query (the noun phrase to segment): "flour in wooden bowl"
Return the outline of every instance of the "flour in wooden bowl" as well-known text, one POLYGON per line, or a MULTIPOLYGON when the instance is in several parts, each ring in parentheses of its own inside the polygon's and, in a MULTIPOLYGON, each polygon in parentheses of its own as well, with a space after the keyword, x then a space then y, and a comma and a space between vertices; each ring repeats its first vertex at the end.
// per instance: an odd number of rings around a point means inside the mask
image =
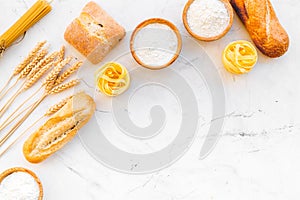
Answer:
POLYGON ((15 172, 11 174, 4 178, 0 184, 0 199, 3 200, 38 200, 40 195, 40 190, 38 184, 34 178, 29 174, 25 172, 15 172))
POLYGON ((187 22, 189 27, 193 33, 201 37, 206 38, 210 38, 215 37, 223 33, 227 28, 230 24, 230 14, 225 4, 220 0, 194 0, 189 7, 187 14, 187 22))
POLYGON ((169 22, 162 19, 155 18, 144 22, 138 26, 136 30, 133 34, 131 45, 131 50, 136 61, 143 66, 152 69, 160 69, 168 66, 176 60, 181 49, 181 38, 178 31, 176 27, 169 22))

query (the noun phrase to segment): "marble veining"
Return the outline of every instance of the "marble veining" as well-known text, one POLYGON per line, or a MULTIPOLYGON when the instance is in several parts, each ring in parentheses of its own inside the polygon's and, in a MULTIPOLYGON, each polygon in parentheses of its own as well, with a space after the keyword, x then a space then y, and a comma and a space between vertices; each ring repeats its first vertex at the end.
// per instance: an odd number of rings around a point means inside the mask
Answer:
MULTIPOLYGON (((283 1, 271 0, 278 17, 290 36, 291 45, 287 54, 277 59, 270 59, 259 53, 259 61, 252 71, 247 75, 235 76, 228 73, 223 67, 221 61, 221 51, 229 42, 239 39, 249 40, 249 35, 235 14, 233 26, 227 35, 218 41, 206 43, 199 42, 214 62, 223 80, 226 94, 226 106, 227 114, 223 116, 225 123, 221 138, 213 152, 203 160, 198 159, 200 149, 205 139, 205 135, 198 134, 190 150, 178 161, 173 165, 159 172, 143 175, 132 175, 120 173, 110 169, 99 163, 91 157, 83 147, 77 137, 64 148, 41 164, 33 165, 27 162, 22 155, 22 147, 25 137, 0 159, 0 172, 10 167, 21 166, 33 170, 38 174, 44 185, 45 199, 50 200, 76 199, 135 200, 197 200, 201 199, 222 200, 261 200, 299 200, 300 163, 299 159, 300 153, 299 136, 300 124, 300 94, 299 79, 300 69, 297 63, 300 50, 299 27, 296 22, 300 15, 299 11, 300 7, 299 1, 291 0, 283 1)), ((27 33, 23 41, 10 47, 0 60, 0 86, 4 83, 16 64, 20 62, 35 43, 45 39, 51 43, 53 49, 57 49, 63 44, 67 45, 63 38, 63 32, 72 19, 77 16, 87 0, 76 1, 68 0, 53 0, 53 11, 27 33)), ((155 0, 151 1, 143 0, 95 0, 129 31, 133 30, 135 26, 145 19, 153 17, 164 17, 177 25, 182 34, 187 35, 181 20, 181 14, 185 1, 155 0)), ((4 30, 11 25, 35 0, 0 0, 0 30, 4 30)), ((40 113, 46 111, 50 101, 42 104, 39 111, 34 113, 20 129, 18 133, 27 128, 31 121, 40 117, 40 113)), ((199 130, 206 130, 212 120, 200 115, 201 123, 199 130)), ((97 107, 97 112, 102 115, 111 115, 109 111, 97 107)), ((74 54, 80 58, 80 55, 68 46, 67 53, 74 54)), ((85 83, 87 87, 91 87, 90 83, 85 83)))

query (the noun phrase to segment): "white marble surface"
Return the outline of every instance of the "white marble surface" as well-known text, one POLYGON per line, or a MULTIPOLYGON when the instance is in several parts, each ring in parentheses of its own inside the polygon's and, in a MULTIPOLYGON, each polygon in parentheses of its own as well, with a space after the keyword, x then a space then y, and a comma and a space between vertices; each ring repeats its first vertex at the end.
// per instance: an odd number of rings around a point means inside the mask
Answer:
MULTIPOLYGON (((280 1, 272 0, 274 7, 281 22, 289 34, 291 43, 288 53, 279 59, 270 59, 259 53, 259 62, 251 73, 241 76, 233 76, 224 70, 221 63, 221 51, 230 41, 240 39, 249 39, 244 27, 235 14, 233 27, 227 35, 219 41, 207 43, 200 43, 214 61, 223 80, 227 99, 227 115, 225 119, 226 123, 220 140, 213 152, 204 160, 198 160, 199 150, 203 141, 203 135, 198 135, 191 149, 180 160, 170 167, 159 172, 145 175, 130 175, 116 172, 96 162, 83 148, 77 137, 63 149, 41 164, 34 165, 27 162, 22 155, 22 140, 0 159, 0 172, 10 167, 21 166, 30 169, 37 173, 44 185, 45 199, 54 200, 67 199, 146 200, 194 200, 205 199, 230 200, 251 199, 294 200, 299 199, 300 161, 299 163, 300 149, 299 140, 300 122, 299 106, 300 98, 299 76, 300 72, 298 60, 300 50, 299 27, 297 21, 299 16, 300 2, 295 0, 280 1)), ((0 61, 1 86, 15 66, 27 53, 36 42, 45 39, 49 41, 54 49, 65 43, 63 36, 65 28, 73 18, 77 16, 84 5, 88 1, 53 0, 53 11, 29 31, 25 38, 21 43, 10 48, 0 61)), ((186 1, 156 0, 151 1, 143 0, 98 0, 96 1, 129 31, 144 19, 155 17, 163 17, 175 23, 183 34, 187 34, 182 24, 181 17, 181 12, 186 1)), ((1 33, 9 26, 32 4, 35 0, 0 0, 0 27, 1 33)), ((19 131, 23 130, 47 108, 46 102, 30 118, 19 131)), ((80 56, 69 47, 68 54, 74 54, 80 56)))

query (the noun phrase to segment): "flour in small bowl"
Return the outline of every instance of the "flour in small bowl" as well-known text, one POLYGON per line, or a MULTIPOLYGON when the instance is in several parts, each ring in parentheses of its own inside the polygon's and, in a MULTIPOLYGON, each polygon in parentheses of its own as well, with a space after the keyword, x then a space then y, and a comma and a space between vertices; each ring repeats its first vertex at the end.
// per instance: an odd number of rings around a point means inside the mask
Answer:
POLYGON ((136 35, 134 41, 134 47, 136 55, 140 60, 140 61, 149 66, 153 67, 153 68, 162 66, 166 64, 171 61, 175 54, 178 46, 178 40, 175 32, 168 26, 164 24, 158 23, 154 23, 146 26, 141 29, 136 35))
POLYGON ((30 174, 23 172, 15 172, 5 177, 0 184, 0 199, 3 200, 38 200, 40 192, 38 184, 35 180, 30 174))
POLYGON ((190 6, 187 13, 187 21, 189 26, 192 31, 199 36, 208 38, 220 35, 228 26, 230 22, 230 16, 226 7, 222 1, 218 0, 195 0, 190 6))

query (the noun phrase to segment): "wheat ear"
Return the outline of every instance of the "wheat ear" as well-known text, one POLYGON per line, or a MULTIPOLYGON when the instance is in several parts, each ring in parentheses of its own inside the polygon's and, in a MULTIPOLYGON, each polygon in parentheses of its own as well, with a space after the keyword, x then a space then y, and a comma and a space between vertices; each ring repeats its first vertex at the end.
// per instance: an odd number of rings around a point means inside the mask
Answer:
POLYGON ((19 79, 25 78, 31 71, 44 57, 47 53, 48 53, 46 49, 43 49, 28 65, 22 70, 19 76, 19 79))
MULTIPOLYGON (((50 89, 46 90, 46 91, 42 97, 37 101, 36 102, 18 122, 11 128, 9 132, 5 134, 3 138, 0 139, 0 147, 8 140, 23 123, 30 115, 40 104, 45 98, 49 95, 57 94, 73 87, 79 84, 80 82, 79 78, 74 80, 72 80, 64 84, 53 87, 50 89)), ((54 83, 56 80, 57 79, 54 79, 54 83)), ((44 82, 47 83, 47 82, 48 81, 44 82)), ((51 73, 50 74, 51 76, 51 73)))
POLYGON ((64 60, 65 56, 65 46, 63 46, 60 48, 59 55, 59 59, 60 61, 64 60))
POLYGON ((53 63, 51 62, 49 63, 38 71, 31 79, 27 80, 25 84, 23 89, 26 90, 28 89, 33 85, 48 71, 53 65, 53 63))
POLYGON ((54 59, 58 56, 58 52, 54 52, 49 55, 48 55, 41 60, 31 71, 27 76, 26 78, 29 80, 30 79, 40 70, 45 66, 50 63, 54 61, 54 59))
MULTIPOLYGON (((38 63, 31 71, 27 76, 27 80, 25 83, 25 84, 21 90, 16 93, 16 95, 11 98, 12 100, 7 103, 1 110, 0 112, 0 116, 4 114, 4 113, 9 107, 12 104, 16 97, 24 91, 28 89, 38 81, 52 66, 53 65, 53 61, 58 54, 58 52, 55 52, 45 57, 38 62, 38 63)), ((6 126, 13 121, 10 121, 8 124, 7 122, 28 100, 39 92, 40 88, 29 98, 22 103, 5 121, 1 126, 0 124, 0 130, 3 129, 3 126, 6 126)), ((43 51, 45 52, 40 55, 42 55, 47 52, 45 51, 43 51)), ((38 60, 34 61, 37 62, 37 61, 38 60)))
MULTIPOLYGON (((23 92, 31 87, 52 67, 53 63, 51 62, 50 62, 36 73, 31 79, 26 81, 25 84, 22 89, 19 93, 19 94, 23 92)), ((3 127, 8 125, 12 122, 11 120, 8 124, 7 122, 12 116, 14 116, 17 111, 23 106, 34 96, 38 93, 43 86, 41 86, 37 91, 28 98, 15 110, 12 113, 4 122, 1 126, 0 124, 0 130, 4 128, 3 127)), ((8 109, 12 102, 10 104, 6 104, 6 106, 2 112, 4 112, 8 109)))
POLYGON ((65 59, 65 48, 66 47, 62 46, 59 51, 58 56, 55 62, 55 66, 56 65, 61 62, 65 59))
POLYGON ((58 103, 50 107, 47 111, 44 116, 50 116, 56 113, 65 105, 66 105, 66 103, 73 97, 71 96, 69 97, 68 97, 64 99, 58 103))
MULTIPOLYGON (((19 74, 32 60, 37 54, 44 45, 45 45, 46 41, 42 41, 44 42, 39 42, 34 48, 22 62, 14 69, 13 73, 4 85, 0 90, 0 94, 1 94, 3 93, 8 86, 11 81, 13 78, 15 76, 19 74)), ((8 93, 12 87, 2 95, 0 97, 0 99, 8 93)))
POLYGON ((69 57, 65 59, 56 65, 53 69, 48 75, 45 80, 43 84, 44 85, 46 86, 46 90, 49 90, 53 88, 57 79, 58 76, 61 71, 62 71, 63 67, 71 61, 72 57, 69 57))
POLYGON ((81 82, 80 81, 79 79, 74 79, 76 80, 72 80, 64 84, 60 85, 57 86, 48 91, 47 90, 47 94, 51 95, 53 94, 57 94, 64 91, 77 85, 81 82))
POLYGON ((34 48, 22 62, 14 69, 13 76, 15 76, 21 72, 33 59, 41 49, 46 43, 46 41, 41 41, 43 42, 39 42, 34 48))
POLYGON ((56 86, 62 83, 73 74, 82 66, 83 62, 79 61, 81 62, 76 62, 75 64, 70 67, 58 77, 55 83, 55 87, 56 86))
MULTIPOLYGON (((39 66, 34 68, 36 70, 38 70, 30 79, 26 81, 21 92, 22 92, 28 89, 38 81, 53 65, 53 61, 58 54, 58 52, 55 52, 47 56, 40 61, 37 66, 39 66), (39 68, 42 67, 41 69, 36 69, 39 68)), ((11 117, 32 97, 36 95, 40 90, 43 86, 43 84, 34 94, 20 105, 9 117, 11 117)), ((29 75, 30 77, 30 73, 27 77, 27 79, 29 75)), ((9 120, 9 119, 10 118, 6 119, 9 120)))
MULTIPOLYGON (((44 58, 44 57, 47 53, 47 51, 48 50, 44 49, 42 51, 30 64, 26 66, 20 74, 19 79, 21 78, 25 78, 28 74, 39 61, 44 58)), ((7 102, 1 110, 0 113, 0 118, 3 115, 15 100, 24 90, 25 92, 25 90, 26 85, 25 86, 24 88, 22 85, 21 87, 7 102)), ((28 85, 33 84, 34 84, 36 80, 32 79, 30 81, 29 79, 28 85)), ((28 81, 25 81, 25 84, 27 83, 26 82, 28 81)), ((36 77, 34 78, 38 78, 40 77, 36 77)))

